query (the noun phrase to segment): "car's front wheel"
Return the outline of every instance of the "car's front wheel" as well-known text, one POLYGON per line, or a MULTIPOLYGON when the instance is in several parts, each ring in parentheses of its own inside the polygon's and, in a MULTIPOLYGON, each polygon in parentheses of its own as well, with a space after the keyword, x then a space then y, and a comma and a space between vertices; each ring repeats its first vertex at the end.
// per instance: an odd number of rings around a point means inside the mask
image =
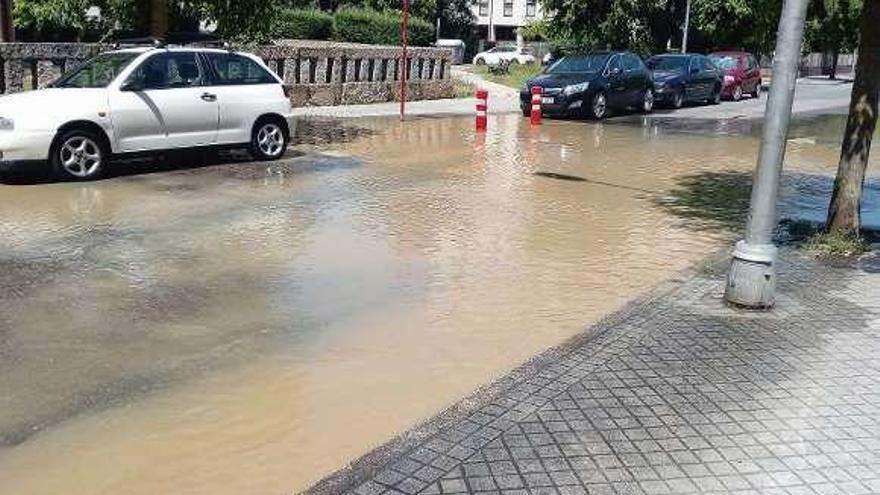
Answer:
POLYGON ((274 160, 282 157, 287 147, 288 141, 288 135, 281 123, 273 119, 265 119, 257 122, 254 126, 250 148, 251 153, 256 159, 263 160, 274 160))
POLYGON ((736 85, 732 91, 731 96, 732 100, 737 102, 741 100, 743 95, 743 90, 741 85, 736 85))
POLYGON ((588 117, 592 119, 599 120, 604 119, 607 115, 608 108, 607 107, 607 99, 605 93, 601 91, 595 93, 590 100, 590 104, 588 108, 588 117))
POLYGON ((654 95, 652 90, 649 88, 644 90, 642 97, 642 103, 641 101, 640 111, 645 114, 649 114, 653 111, 654 103, 654 95))
POLYGON ((87 130, 71 130, 63 133, 59 136, 52 148, 50 158, 50 163, 55 174, 64 179, 77 180, 85 180, 97 178, 103 171, 109 152, 102 138, 94 133, 87 130))
POLYGON ((752 98, 759 98, 761 93, 762 88, 761 87, 761 82, 758 82, 755 87, 751 94, 752 98))
POLYGON ((679 88, 674 91, 671 100, 671 106, 675 109, 679 109, 683 106, 684 100, 684 92, 683 88, 679 88))

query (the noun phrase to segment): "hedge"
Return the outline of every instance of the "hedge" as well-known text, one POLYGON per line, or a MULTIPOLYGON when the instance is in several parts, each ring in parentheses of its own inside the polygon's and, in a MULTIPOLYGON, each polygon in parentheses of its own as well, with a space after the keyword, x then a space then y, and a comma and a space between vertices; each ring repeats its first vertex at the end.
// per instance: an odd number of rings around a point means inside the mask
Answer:
POLYGON ((281 12, 276 35, 288 39, 328 40, 332 37, 334 24, 332 16, 316 9, 287 9, 281 12))
MULTIPOLYGON (((334 17, 334 40, 348 42, 387 45, 400 45, 400 30, 401 18, 398 14, 367 9, 346 8, 338 11, 334 17)), ((428 22, 412 16, 409 21, 409 44, 416 46, 428 46, 434 41, 434 27, 428 22)))

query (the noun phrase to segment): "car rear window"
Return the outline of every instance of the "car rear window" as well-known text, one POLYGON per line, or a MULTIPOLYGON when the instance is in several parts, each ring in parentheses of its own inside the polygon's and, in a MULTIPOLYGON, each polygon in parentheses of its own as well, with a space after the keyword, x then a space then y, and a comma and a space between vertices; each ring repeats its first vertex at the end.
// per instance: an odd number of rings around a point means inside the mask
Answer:
POLYGON ((734 69, 737 67, 738 61, 738 57, 731 55, 711 55, 710 58, 712 61, 718 68, 723 70, 734 69))
POLYGON ((247 57, 231 53, 207 53, 204 54, 213 70, 214 76, 214 83, 222 85, 236 85, 265 84, 278 83, 278 81, 265 69, 253 60, 247 57))

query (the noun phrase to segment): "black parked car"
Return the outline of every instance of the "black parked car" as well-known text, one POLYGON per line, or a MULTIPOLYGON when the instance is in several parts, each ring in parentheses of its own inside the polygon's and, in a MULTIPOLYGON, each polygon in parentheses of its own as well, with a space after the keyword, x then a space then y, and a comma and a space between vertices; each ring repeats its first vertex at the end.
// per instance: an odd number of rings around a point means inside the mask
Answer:
POLYGON ((720 103, 722 90, 723 74, 708 57, 697 54, 666 54, 654 56, 645 63, 654 73, 655 95, 657 102, 677 108, 688 102, 701 102, 715 104, 720 103))
POLYGON ((620 109, 634 107, 647 114, 653 110, 654 99, 652 74, 638 56, 628 52, 610 51, 564 56, 550 66, 540 75, 528 81, 521 92, 521 108, 524 115, 529 116, 531 109, 531 87, 538 86, 543 87, 542 113, 549 115, 585 116, 596 119, 603 119, 611 108, 620 109))

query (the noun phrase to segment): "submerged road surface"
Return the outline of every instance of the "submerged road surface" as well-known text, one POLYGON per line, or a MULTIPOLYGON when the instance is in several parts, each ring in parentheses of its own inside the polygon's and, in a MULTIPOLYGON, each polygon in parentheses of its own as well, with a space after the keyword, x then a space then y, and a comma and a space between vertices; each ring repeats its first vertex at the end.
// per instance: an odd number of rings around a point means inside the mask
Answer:
MULTIPOLYGON (((563 341, 638 293, 731 241, 742 219, 758 142, 752 133, 679 125, 672 131, 650 123, 621 125, 554 120, 535 130, 515 115, 492 118, 487 136, 474 136, 471 119, 377 120, 306 123, 290 156, 278 163, 226 163, 195 166, 183 157, 164 165, 126 164, 117 176, 93 183, 54 183, 4 176, 0 197, 0 494, 280 493, 299 490, 544 349, 563 341)), ((836 160, 840 118, 821 118, 798 126, 789 149, 785 214, 821 219, 836 160)))

